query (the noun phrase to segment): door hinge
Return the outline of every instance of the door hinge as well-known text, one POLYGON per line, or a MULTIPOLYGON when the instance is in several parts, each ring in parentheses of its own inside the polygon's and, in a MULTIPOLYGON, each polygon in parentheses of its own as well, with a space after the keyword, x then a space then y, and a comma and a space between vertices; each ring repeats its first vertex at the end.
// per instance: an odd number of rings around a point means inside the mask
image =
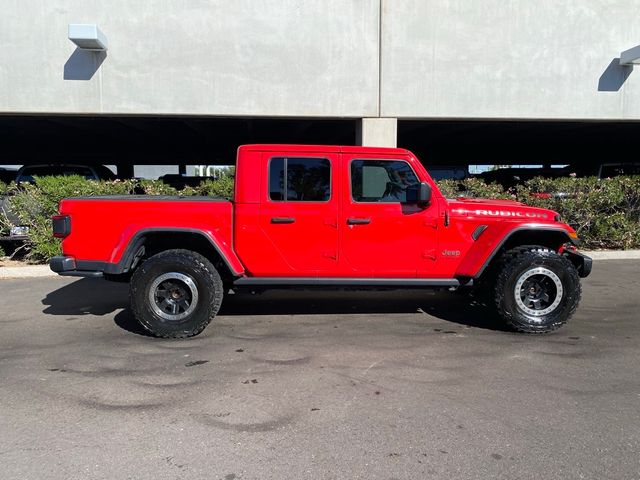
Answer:
POLYGON ((325 218, 324 225, 332 227, 337 229, 338 225, 337 220, 330 219, 326 219, 325 218))
POLYGON ((438 225, 438 220, 433 218, 429 218, 431 219, 425 219, 424 222, 424 226, 432 228, 437 229, 438 225))
POLYGON ((423 251, 422 256, 423 258, 428 259, 434 261, 436 260, 435 249, 431 249, 423 251))

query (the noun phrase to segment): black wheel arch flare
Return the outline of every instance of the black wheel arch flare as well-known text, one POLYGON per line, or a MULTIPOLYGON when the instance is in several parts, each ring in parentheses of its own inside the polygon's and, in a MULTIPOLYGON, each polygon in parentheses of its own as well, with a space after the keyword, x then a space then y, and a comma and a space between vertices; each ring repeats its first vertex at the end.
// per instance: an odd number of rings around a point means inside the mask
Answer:
POLYGON ((560 246, 567 243, 577 246, 579 241, 569 236, 569 234, 565 229, 557 227, 548 227, 534 228, 527 226, 513 229, 497 244, 473 278, 475 279, 479 278, 490 264, 499 256, 501 251, 510 249, 519 245, 540 245, 549 247, 557 251, 560 246))
POLYGON ((217 244, 210 237, 200 230, 187 228, 178 228, 169 227, 165 228, 149 228, 138 231, 130 240, 119 262, 117 263, 106 263, 104 270, 104 274, 117 275, 128 273, 135 264, 141 255, 141 249, 145 249, 148 237, 152 235, 173 233, 195 235, 201 239, 206 241, 209 246, 213 248, 221 260, 227 268, 231 275, 240 276, 240 272, 236 272, 217 244))

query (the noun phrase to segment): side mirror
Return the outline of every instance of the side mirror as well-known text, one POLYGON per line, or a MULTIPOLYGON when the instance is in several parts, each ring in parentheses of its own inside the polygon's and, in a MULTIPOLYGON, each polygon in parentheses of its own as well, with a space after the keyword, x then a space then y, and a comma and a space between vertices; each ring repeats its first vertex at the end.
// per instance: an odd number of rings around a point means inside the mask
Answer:
POLYGON ((429 204, 431 199, 432 193, 432 189, 430 184, 426 182, 420 182, 422 183, 407 187, 406 192, 406 203, 412 204, 425 205, 429 204))

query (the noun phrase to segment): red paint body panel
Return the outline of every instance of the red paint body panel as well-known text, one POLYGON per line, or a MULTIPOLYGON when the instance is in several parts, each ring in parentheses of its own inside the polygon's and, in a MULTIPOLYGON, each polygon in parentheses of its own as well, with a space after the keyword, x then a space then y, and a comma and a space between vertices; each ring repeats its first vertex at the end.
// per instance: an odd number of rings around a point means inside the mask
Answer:
POLYGON ((231 202, 189 199, 142 197, 128 199, 122 198, 97 197, 93 198, 66 199, 61 202, 60 213, 72 217, 71 234, 63 240, 63 253, 79 260, 98 261, 110 263, 118 263, 132 238, 140 231, 151 229, 197 230, 211 239, 225 256, 233 269, 239 274, 244 272, 244 268, 234 252, 232 245, 232 206, 231 202))
POLYGON ((236 169, 235 199, 233 203, 200 198, 144 197, 140 198, 102 197, 62 200, 59 213, 71 216, 71 234, 63 240, 63 253, 78 260, 117 263, 136 234, 147 229, 195 230, 204 234, 216 245, 236 275, 258 277, 311 277, 440 278, 475 277, 509 233, 520 229, 553 230, 575 235, 571 227, 557 221, 555 212, 526 206, 515 201, 465 199, 449 200, 444 198, 424 167, 412 153, 403 149, 301 145, 247 145, 239 148, 236 169), (393 203, 354 201, 351 190, 351 162, 357 160, 398 161, 407 162, 419 180, 432 186, 432 198, 428 206, 393 203), (269 199, 269 163, 273 157, 314 157, 329 160, 331 172, 331 192, 329 201, 273 201, 269 199), (481 224, 486 227, 476 241, 471 236, 481 224), (349 225, 349 219, 368 219, 365 224, 349 225), (274 219, 293 218, 291 223, 274 223, 274 219))
POLYGON ((340 251, 340 276, 347 277, 406 278, 416 278, 420 275, 429 278, 437 277, 435 250, 437 246, 437 232, 436 225, 439 215, 438 202, 433 201, 426 208, 400 203, 372 203, 356 202, 352 197, 350 171, 351 162, 358 160, 386 160, 407 162, 420 181, 428 181, 432 184, 434 199, 439 196, 439 192, 420 163, 410 152, 400 149, 364 149, 360 147, 348 147, 343 155, 343 178, 341 186, 343 200, 339 221, 340 251), (349 218, 366 219, 369 223, 361 225, 348 225, 349 218))
MULTIPOLYGON (((556 221, 557 213, 552 211, 528 206, 515 201, 506 200, 468 199, 464 198, 449 202, 452 226, 456 226, 460 236, 468 238, 478 226, 486 224, 486 228, 477 240, 469 244, 454 272, 454 276, 474 277, 484 266, 495 250, 510 233, 523 229, 566 232, 568 239, 570 234, 576 234, 570 226, 556 221)), ((453 242, 454 238, 448 241, 453 242)))
POLYGON ((273 150, 263 153, 259 168, 265 173, 260 186, 260 203, 257 221, 256 237, 247 247, 239 251, 249 273, 254 276, 285 277, 302 277, 337 276, 337 254, 338 244, 337 219, 340 196, 338 190, 340 174, 340 156, 332 151, 320 152, 305 150, 273 150), (270 161, 279 157, 321 158, 329 161, 331 176, 331 191, 329 201, 323 202, 291 202, 273 201, 269 199, 267 171, 270 161), (272 223, 276 218, 290 218, 296 220, 292 223, 286 224, 272 223))

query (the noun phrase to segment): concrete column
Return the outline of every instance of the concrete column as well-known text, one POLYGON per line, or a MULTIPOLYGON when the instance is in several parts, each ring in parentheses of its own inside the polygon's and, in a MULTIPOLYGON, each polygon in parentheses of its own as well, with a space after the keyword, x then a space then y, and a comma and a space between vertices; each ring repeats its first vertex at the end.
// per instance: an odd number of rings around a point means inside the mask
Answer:
POLYGON ((356 141, 358 145, 366 146, 393 147, 397 147, 397 118, 362 118, 358 124, 356 136, 356 141))

